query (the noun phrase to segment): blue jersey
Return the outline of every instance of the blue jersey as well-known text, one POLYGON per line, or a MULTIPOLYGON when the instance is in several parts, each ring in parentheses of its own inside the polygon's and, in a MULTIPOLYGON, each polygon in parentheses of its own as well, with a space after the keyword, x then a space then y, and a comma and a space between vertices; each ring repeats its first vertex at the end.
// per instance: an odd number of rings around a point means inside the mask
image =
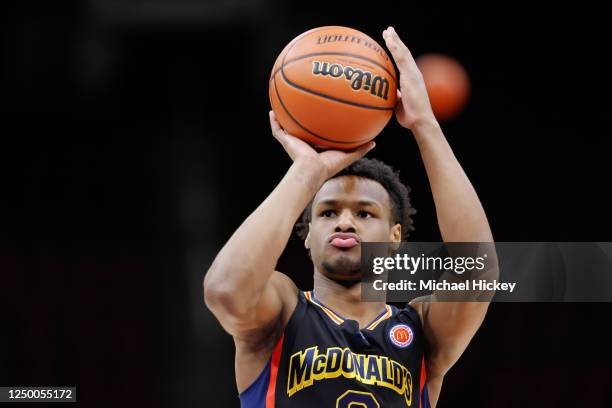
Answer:
POLYGON ((299 408, 398 407, 430 408, 427 393, 424 355, 426 344, 418 313, 411 306, 401 309, 388 305, 366 328, 360 329, 356 321, 344 318, 320 302, 312 292, 299 292, 297 306, 262 373, 240 396, 242 408, 253 408, 295 407, 299 408))

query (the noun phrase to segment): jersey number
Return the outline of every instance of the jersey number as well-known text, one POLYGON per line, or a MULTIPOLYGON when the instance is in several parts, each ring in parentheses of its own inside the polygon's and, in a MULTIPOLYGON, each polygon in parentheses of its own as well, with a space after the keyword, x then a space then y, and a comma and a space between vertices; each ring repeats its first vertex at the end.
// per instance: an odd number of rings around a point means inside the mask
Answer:
POLYGON ((339 397, 336 402, 336 408, 354 408, 358 407, 369 408, 380 408, 380 405, 372 393, 352 390, 348 390, 339 397))

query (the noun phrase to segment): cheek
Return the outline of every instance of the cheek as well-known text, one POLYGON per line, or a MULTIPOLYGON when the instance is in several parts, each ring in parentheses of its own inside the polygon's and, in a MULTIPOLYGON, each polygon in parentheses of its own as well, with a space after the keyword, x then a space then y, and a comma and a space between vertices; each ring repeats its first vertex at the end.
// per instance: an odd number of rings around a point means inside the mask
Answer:
POLYGON ((377 221, 365 226, 364 230, 365 234, 364 235, 375 239, 372 240, 382 241, 388 241, 392 234, 392 232, 387 222, 385 221, 377 221))
POLYGON ((315 250, 316 250, 316 248, 320 246, 320 240, 321 242, 320 235, 321 235, 318 229, 316 228, 311 227, 309 230, 309 239, 308 241, 310 249, 311 252, 315 250))
POLYGON ((316 241, 313 245, 313 247, 315 246, 318 248, 323 249, 325 246, 327 238, 329 234, 321 233, 320 233, 315 236, 316 241))
POLYGON ((324 221, 320 220, 313 222, 310 232, 311 232, 311 240, 313 240, 312 245, 316 245, 322 241, 326 237, 330 235, 329 226, 324 221))

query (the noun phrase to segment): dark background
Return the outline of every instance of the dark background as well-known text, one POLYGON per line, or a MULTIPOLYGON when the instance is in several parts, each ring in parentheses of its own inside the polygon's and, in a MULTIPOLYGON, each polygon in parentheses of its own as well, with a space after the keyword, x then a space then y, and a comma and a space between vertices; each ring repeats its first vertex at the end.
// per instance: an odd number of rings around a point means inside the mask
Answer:
MULTIPOLYGON (((321 25, 347 25, 363 31, 382 43, 381 30, 392 24, 416 56, 429 52, 447 53, 462 62, 472 78, 472 96, 462 116, 443 124, 446 136, 479 193, 497 241, 610 241, 609 157, 607 124, 609 75, 606 13, 587 3, 548 6, 510 2, 494 6, 445 5, 422 2, 284 2, 272 0, 98 0, 65 2, 11 1, 2 4, 2 90, 0 256, 0 385, 77 385, 78 406, 239 406, 233 376, 233 343, 202 303, 201 281, 214 256, 235 229, 275 186, 291 163, 268 129, 267 79, 274 60, 286 43, 305 30, 321 25)), ((611 304, 493 304, 484 324, 462 358, 446 377, 438 406, 519 407, 610 406, 612 353, 607 349, 611 304)), ((432 199, 420 157, 410 133, 392 121, 378 139, 372 155, 400 169, 403 180, 413 188, 412 200, 418 211, 414 241, 440 240, 432 199)), ((304 289, 312 288, 312 268, 298 239, 292 239, 278 265, 304 289)))

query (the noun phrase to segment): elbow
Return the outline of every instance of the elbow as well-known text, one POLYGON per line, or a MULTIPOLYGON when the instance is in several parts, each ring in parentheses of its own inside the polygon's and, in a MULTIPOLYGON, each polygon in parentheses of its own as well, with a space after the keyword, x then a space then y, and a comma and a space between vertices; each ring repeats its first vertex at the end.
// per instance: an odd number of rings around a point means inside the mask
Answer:
POLYGON ((203 300, 208 309, 215 314, 219 313, 236 317, 242 316, 247 313, 248 308, 239 288, 238 288, 226 279, 221 278, 227 274, 218 274, 212 266, 206 274, 203 281, 203 300))
POLYGON ((231 292, 225 287, 213 279, 206 279, 205 277, 203 285, 203 301, 207 308, 215 314, 218 312, 223 312, 226 314, 228 310, 234 309, 233 305, 234 303, 231 292))
POLYGON ((208 278, 210 273, 207 273, 204 278, 203 285, 203 299, 204 303, 208 308, 212 310, 215 304, 219 302, 220 293, 215 284, 210 282, 212 280, 208 278))
POLYGON ((214 310, 220 305, 227 302, 229 296, 228 291, 224 286, 222 281, 216 276, 213 264, 204 276, 203 285, 203 299, 204 303, 210 310, 214 310))

